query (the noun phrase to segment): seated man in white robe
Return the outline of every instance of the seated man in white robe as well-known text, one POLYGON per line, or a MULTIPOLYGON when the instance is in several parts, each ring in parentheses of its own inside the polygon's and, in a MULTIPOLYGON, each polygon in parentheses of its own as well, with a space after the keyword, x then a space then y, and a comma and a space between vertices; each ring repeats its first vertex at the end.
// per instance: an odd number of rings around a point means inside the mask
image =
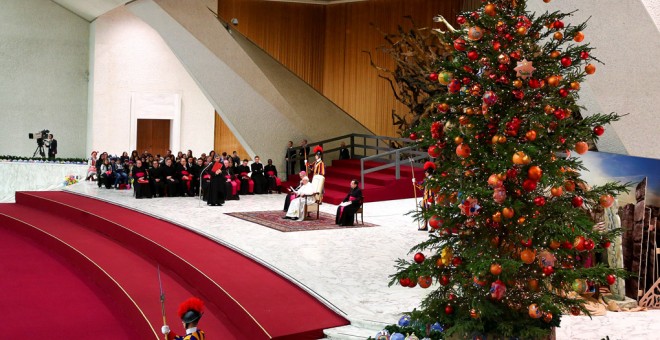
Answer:
POLYGON ((309 179, 306 175, 302 180, 302 186, 295 193, 297 198, 293 199, 290 204, 285 217, 282 218, 286 219, 290 219, 294 220, 303 219, 304 209, 305 204, 311 204, 315 202, 314 193, 315 195, 315 189, 313 185, 309 181, 309 179))

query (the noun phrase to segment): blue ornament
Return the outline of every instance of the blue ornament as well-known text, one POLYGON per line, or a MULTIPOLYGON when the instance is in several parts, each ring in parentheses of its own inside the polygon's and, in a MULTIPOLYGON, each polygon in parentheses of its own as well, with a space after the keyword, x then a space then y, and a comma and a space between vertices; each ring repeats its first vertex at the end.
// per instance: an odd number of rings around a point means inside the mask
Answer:
POLYGON ((404 315, 399 319, 398 324, 401 327, 406 327, 410 325, 411 321, 411 320, 410 316, 406 315, 404 315))
POLYGON ((431 324, 430 330, 433 331, 439 332, 443 332, 444 330, 442 326, 442 325, 437 322, 432 325, 431 324))
POLYGON ((394 333, 390 336, 390 340, 405 340, 405 336, 403 334, 399 333, 394 333))

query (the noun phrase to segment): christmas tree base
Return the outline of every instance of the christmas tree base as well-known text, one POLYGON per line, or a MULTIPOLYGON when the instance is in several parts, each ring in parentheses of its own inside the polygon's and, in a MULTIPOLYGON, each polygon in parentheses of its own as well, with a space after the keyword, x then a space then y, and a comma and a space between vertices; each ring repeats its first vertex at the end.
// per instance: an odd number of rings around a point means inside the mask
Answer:
POLYGON ((469 335, 463 335, 463 336, 455 334, 449 337, 444 338, 450 340, 463 340, 467 339, 472 340, 509 340, 513 339, 520 340, 556 340, 556 331, 554 327, 553 327, 550 333, 546 337, 535 339, 526 339, 515 337, 508 337, 489 334, 487 335, 476 333, 469 335))

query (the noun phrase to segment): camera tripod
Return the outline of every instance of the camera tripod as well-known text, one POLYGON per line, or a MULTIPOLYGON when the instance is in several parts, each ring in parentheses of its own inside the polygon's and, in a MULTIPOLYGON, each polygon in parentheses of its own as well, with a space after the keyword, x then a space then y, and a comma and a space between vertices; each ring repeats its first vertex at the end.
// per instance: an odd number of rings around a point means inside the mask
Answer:
POLYGON ((32 157, 35 158, 38 153, 42 158, 45 158, 46 154, 45 153, 44 146, 42 145, 38 145, 32 157))

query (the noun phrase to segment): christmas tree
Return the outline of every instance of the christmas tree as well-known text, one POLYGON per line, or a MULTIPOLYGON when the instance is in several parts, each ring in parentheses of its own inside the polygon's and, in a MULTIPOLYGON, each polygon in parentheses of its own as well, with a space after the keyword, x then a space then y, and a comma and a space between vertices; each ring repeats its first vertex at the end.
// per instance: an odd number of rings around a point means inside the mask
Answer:
POLYGON ((625 186, 614 183, 591 188, 580 178, 581 163, 572 153, 584 154, 604 131, 604 126, 620 118, 615 114, 580 115, 583 108, 577 103, 581 81, 596 71, 590 45, 583 43, 585 23, 574 26, 563 22, 572 14, 556 12, 537 15, 527 12, 525 0, 492 0, 475 11, 458 16, 459 29, 437 30, 441 40, 453 42, 454 50, 449 58, 438 60, 427 77, 427 82, 446 86, 446 90, 436 92, 426 116, 405 133, 431 156, 433 173, 423 184, 435 202, 416 215, 437 232, 411 250, 412 260, 399 260, 391 284, 432 289, 419 308, 409 313, 399 329, 403 332, 428 332, 431 338, 466 338, 478 333, 529 339, 545 338, 560 323, 562 314, 588 312, 572 292, 582 293, 589 284, 614 282, 616 276, 626 275, 623 270, 599 265, 585 265, 585 259, 596 252, 602 252, 619 230, 604 232, 595 227, 588 211, 599 206, 610 207, 616 194, 625 190, 625 186))

